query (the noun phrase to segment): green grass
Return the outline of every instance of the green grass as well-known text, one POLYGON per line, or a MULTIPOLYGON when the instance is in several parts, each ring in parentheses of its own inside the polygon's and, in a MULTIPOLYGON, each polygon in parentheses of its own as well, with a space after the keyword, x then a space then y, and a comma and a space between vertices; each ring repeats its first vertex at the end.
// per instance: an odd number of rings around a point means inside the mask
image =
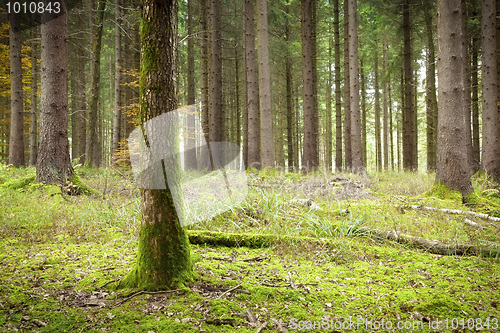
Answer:
MULTIPOLYGON (((429 320, 464 319, 500 320, 499 302, 500 264, 498 258, 440 256, 399 244, 370 238, 355 229, 361 227, 392 230, 449 243, 500 244, 499 230, 487 223, 482 231, 467 227, 463 222, 464 216, 413 209, 409 206, 423 204, 439 208, 480 209, 449 200, 419 196, 433 186, 433 175, 406 173, 372 173, 364 177, 350 175, 249 173, 249 193, 246 200, 230 210, 208 221, 189 226, 194 229, 226 232, 302 236, 328 239, 330 247, 305 243, 279 242, 269 248, 258 249, 192 245, 192 255, 197 278, 190 291, 167 294, 142 294, 120 304, 133 290, 115 291, 116 282, 129 271, 135 258, 140 217, 138 191, 130 180, 130 175, 111 170, 77 169, 78 174, 85 183, 99 190, 104 196, 83 196, 51 195, 48 188, 40 184, 31 184, 18 188, 0 188, 0 304, 0 331, 16 330, 39 332, 197 332, 256 332, 258 325, 253 325, 244 317, 248 310, 271 330, 278 331, 278 323, 292 331, 296 324, 338 323, 342 320, 403 321, 422 316, 429 320), (335 177, 349 179, 348 198, 336 201, 333 194, 342 185, 327 185, 335 177), (250 293, 234 292, 223 294, 206 288, 240 286, 250 293), (296 204, 292 199, 311 198, 321 209, 296 204), (370 194, 361 199, 355 197, 359 193, 370 194), (260 257, 263 261, 245 260, 260 257)), ((0 185, 34 174, 34 169, 15 169, 0 165, 0 185)), ((475 179, 476 191, 494 202, 498 199, 497 186, 486 180, 475 179)), ((378 331, 361 326, 359 332, 378 331)), ((442 327, 438 332, 453 332, 442 327)))

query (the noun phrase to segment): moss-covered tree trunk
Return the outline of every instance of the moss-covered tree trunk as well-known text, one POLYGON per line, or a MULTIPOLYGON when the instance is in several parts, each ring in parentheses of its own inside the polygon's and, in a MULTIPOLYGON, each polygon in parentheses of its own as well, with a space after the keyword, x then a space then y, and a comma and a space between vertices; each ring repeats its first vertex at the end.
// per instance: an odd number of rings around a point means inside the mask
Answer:
MULTIPOLYGON (((136 287, 149 290, 166 289, 179 287, 192 279, 192 264, 190 258, 189 242, 185 231, 180 225, 172 194, 174 184, 167 184, 167 188, 163 190, 141 189, 141 206, 142 222, 140 232, 137 260, 134 269, 120 282, 120 287, 136 287)), ((141 63, 140 84, 141 101, 140 108, 140 123, 144 124, 148 120, 175 109, 177 105, 176 88, 177 11, 178 5, 176 0, 142 0, 143 6, 141 24, 142 59, 141 63)), ((180 168, 178 161, 169 160, 164 162, 170 168, 180 168)), ((176 172, 169 169, 169 175, 176 172)))

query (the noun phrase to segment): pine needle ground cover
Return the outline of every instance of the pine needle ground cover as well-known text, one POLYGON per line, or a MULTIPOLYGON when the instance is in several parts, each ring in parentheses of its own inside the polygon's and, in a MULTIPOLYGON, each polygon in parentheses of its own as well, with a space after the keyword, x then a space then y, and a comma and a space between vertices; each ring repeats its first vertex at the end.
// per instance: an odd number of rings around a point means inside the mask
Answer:
POLYGON ((33 170, 1 167, 0 174, 0 327, 0 331, 51 332, 246 332, 266 331, 285 332, 342 332, 346 331, 375 332, 402 330, 436 332, 473 331, 479 328, 491 332, 500 331, 500 265, 498 255, 493 252, 482 255, 441 255, 409 244, 374 236, 366 230, 384 230, 426 239, 449 245, 466 244, 496 248, 500 242, 498 223, 447 212, 446 209, 495 213, 495 185, 482 178, 475 179, 475 188, 479 196, 488 196, 493 204, 465 205, 451 198, 421 194, 433 187, 433 176, 424 174, 374 174, 363 178, 346 175, 269 175, 249 174, 249 195, 241 204, 209 221, 192 225, 189 230, 197 279, 189 289, 153 292, 114 289, 118 282, 132 268, 135 258, 140 218, 138 194, 128 174, 111 170, 77 170, 82 181, 101 192, 102 196, 89 194, 71 196, 31 182, 15 188, 1 185, 32 176, 33 170), (476 224, 464 223, 465 218, 476 224))

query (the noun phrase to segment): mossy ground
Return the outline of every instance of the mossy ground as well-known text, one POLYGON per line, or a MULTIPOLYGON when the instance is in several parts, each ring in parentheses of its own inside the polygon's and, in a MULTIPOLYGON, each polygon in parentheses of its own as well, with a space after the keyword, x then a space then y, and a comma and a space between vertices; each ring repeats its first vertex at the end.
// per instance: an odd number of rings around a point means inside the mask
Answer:
MULTIPOLYGON (((249 175, 250 192, 247 200, 233 209, 203 224, 192 225, 190 229, 326 238, 331 245, 323 246, 309 242, 295 242, 285 237, 270 247, 258 248, 192 245, 192 258, 195 268, 196 280, 187 291, 139 295, 127 300, 135 290, 115 290, 118 281, 132 268, 136 253, 140 217, 137 192, 129 179, 109 170, 87 170, 79 172, 81 179, 100 191, 103 196, 51 196, 42 186, 0 189, 0 281, 0 331, 16 330, 43 332, 255 332, 264 321, 270 331, 279 331, 279 325, 294 332, 295 323, 308 327, 306 321, 336 323, 363 320, 392 322, 426 320, 479 319, 489 322, 491 332, 500 330, 500 263, 498 258, 440 256, 393 243, 377 240, 352 232, 352 225, 399 231, 448 243, 465 242, 480 244, 500 243, 498 228, 485 224, 485 229, 475 230, 463 224, 463 216, 412 209, 411 205, 423 204, 439 208, 475 209, 452 200, 417 196, 433 185, 432 176, 421 175, 379 174, 351 179, 349 175, 249 175), (292 203, 293 198, 311 198, 321 209, 314 209, 292 203), (358 200, 361 189, 369 194, 358 200), (249 312, 255 315, 255 323, 247 317, 249 312), (236 290, 223 294, 227 289, 238 286, 236 290), (338 180, 329 184, 335 177, 351 181, 338 180), (344 199, 334 200, 341 193, 344 199)), ((0 171, 0 182, 25 177, 30 171, 4 170, 0 171)), ((360 325, 360 332, 388 331, 360 325)), ((474 184, 481 194, 488 190, 484 184, 474 184)), ((432 332, 453 332, 442 327, 432 332)), ((312 332, 347 331, 313 329, 312 332)))

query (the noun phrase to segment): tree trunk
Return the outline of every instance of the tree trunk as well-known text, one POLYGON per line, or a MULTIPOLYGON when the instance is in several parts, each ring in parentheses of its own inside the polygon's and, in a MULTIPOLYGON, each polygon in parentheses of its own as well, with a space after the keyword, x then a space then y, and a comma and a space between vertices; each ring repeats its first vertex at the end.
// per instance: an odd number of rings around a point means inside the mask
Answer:
POLYGON ((438 61, 437 66, 439 82, 438 91, 439 96, 438 101, 438 133, 436 183, 440 182, 446 185, 452 190, 459 190, 464 197, 473 191, 470 178, 466 143, 467 139, 464 135, 466 131, 466 118, 467 114, 466 95, 467 89, 464 78, 467 73, 463 58, 464 54, 463 50, 466 46, 466 41, 462 29, 462 0, 438 0, 438 61))
POLYGON ((313 62, 312 37, 312 2, 315 0, 304 0, 302 3, 302 67, 303 89, 304 141, 304 146, 302 164, 302 169, 309 171, 316 170, 318 166, 317 153, 315 123, 314 119, 315 115, 314 100, 313 62))
POLYGON ((95 36, 93 37, 92 58, 90 73, 92 85, 91 84, 90 108, 87 119, 87 126, 85 166, 95 168, 99 167, 99 150, 100 152, 98 137, 98 104, 100 93, 100 70, 102 37, 104 12, 106 4, 106 0, 98 0, 97 11, 96 9, 94 24, 97 29, 90 29, 95 31, 95 36))
POLYGON ((209 142, 222 142, 224 139, 224 119, 222 103, 223 99, 222 88, 222 59, 221 55, 222 47, 222 43, 220 23, 221 17, 221 4, 219 0, 211 0, 210 12, 211 36, 211 49, 210 84, 211 89, 209 95, 209 113, 210 117, 209 130, 209 142))
MULTIPOLYGON (((192 266, 189 243, 185 230, 181 227, 173 199, 172 190, 166 181, 166 189, 141 189, 141 213, 142 217, 137 258, 134 269, 120 282, 120 287, 154 290, 166 288, 177 288, 182 286, 193 279, 192 266)), ((143 4, 141 28, 142 59, 141 64, 141 110, 140 123, 147 121, 177 108, 176 84, 177 26, 177 0, 143 0, 143 4)), ((164 162, 169 164, 170 172, 178 173, 180 169, 180 159, 173 158, 164 162)), ((173 143, 178 146, 177 136, 172 135, 173 143)))
MULTIPOLYGON (((294 163, 294 155, 296 152, 294 148, 294 113, 292 96, 293 88, 292 63, 290 48, 287 48, 285 59, 286 100, 287 129, 288 160, 288 170, 292 172, 296 166, 294 163)), ((288 17, 290 13, 290 4, 287 4, 286 7, 285 29, 285 41, 288 45, 291 41, 290 34, 290 23, 288 17)))
POLYGON ((258 17, 257 24, 258 46, 259 87, 260 126, 260 148, 262 168, 275 168, 275 162, 273 140, 273 130, 271 94, 271 89, 269 57, 268 26, 267 0, 257 0, 257 9, 258 17))
POLYGON ((437 122, 437 118, 438 112, 437 108, 436 85, 435 74, 436 76, 435 59, 435 53, 432 18, 431 11, 431 0, 426 0, 424 10, 425 8, 425 18, 427 38, 427 53, 426 76, 426 120, 427 124, 426 128, 427 150, 427 172, 436 172, 436 158, 437 122))
POLYGON ((479 44, 479 37, 473 36, 472 40, 472 44, 471 85, 471 90, 472 126, 472 133, 473 155, 474 165, 477 167, 473 170, 475 174, 479 170, 480 166, 480 146, 479 123, 479 92, 478 85, 479 87, 478 75, 479 69, 478 64, 479 44))
POLYGON ((37 161, 37 148, 38 150, 37 141, 37 124, 38 110, 37 103, 38 81, 38 66, 37 45, 34 40, 37 33, 38 27, 33 27, 30 32, 32 41, 31 44, 31 104, 30 127, 30 146, 29 165, 35 166, 37 161))
POLYGON ((391 170, 394 170, 394 152, 393 131, 393 116, 392 105, 391 86, 391 82, 390 73, 388 73, 387 79, 388 83, 387 86, 388 94, 388 101, 389 123, 389 140, 390 154, 390 158, 391 170))
POLYGON ((336 133, 336 138, 335 169, 340 172, 342 169, 343 152, 342 151, 343 144, 342 143, 342 119, 341 96, 341 76, 340 57, 340 53, 339 10, 339 0, 333 0, 334 4, 334 34, 335 44, 334 48, 335 58, 335 101, 336 133))
POLYGON ((383 81, 382 85, 383 93, 383 131, 382 135, 383 157, 383 169, 388 171, 389 163, 389 156, 388 149, 389 151, 388 132, 388 100, 387 102, 388 96, 388 88, 387 90, 388 82, 388 74, 387 51, 387 43, 384 39, 383 46, 383 81))
POLYGON ((496 0, 482 0, 482 89, 483 93, 482 106, 483 120, 482 135, 483 139, 482 150, 482 168, 497 181, 500 181, 500 143, 499 145, 500 124, 499 105, 497 104, 499 99, 498 82, 499 79, 498 74, 497 47, 496 28, 496 0))
MULTIPOLYGON (((202 106, 201 115, 201 123, 206 142, 209 142, 209 124, 210 120, 209 109, 209 73, 210 69, 209 62, 209 33, 208 35, 209 27, 209 20, 208 16, 210 7, 208 0, 202 0, 199 2, 200 20, 200 31, 201 75, 201 102, 202 106)), ((200 161, 208 161, 208 155, 205 155, 208 150, 204 149, 201 152, 200 161)), ((201 163, 197 166, 201 171, 209 166, 201 163)))
POLYGON ((332 171, 332 82, 331 60, 332 56, 332 41, 333 40, 329 39, 328 46, 328 77, 326 87, 326 121, 325 156, 325 167, 327 171, 332 171))
POLYGON ((375 112, 375 133, 376 167, 379 172, 382 171, 382 156, 381 137, 380 114, 380 104, 379 81, 379 75, 378 56, 378 52, 379 51, 375 50, 374 61, 374 96, 375 102, 374 100, 375 108, 374 106, 375 112))
POLYGON ((197 168, 196 153, 196 115, 195 102, 196 104, 195 95, 195 66, 194 39, 193 32, 194 34, 193 19, 193 0, 188 0, 188 17, 187 28, 188 32, 187 49, 187 104, 194 107, 187 112, 187 133, 183 136, 186 143, 186 147, 184 159, 185 163, 185 168, 188 170, 193 170, 197 168))
POLYGON ((350 91, 351 135, 352 161, 352 170, 354 173, 361 174, 365 173, 365 169, 363 163, 361 137, 360 110, 359 85, 358 47, 358 32, 357 9, 357 0, 349 0, 349 35, 349 73, 350 91))
POLYGON ((115 111, 114 118, 113 137, 112 148, 112 156, 117 152, 122 135, 121 131, 122 117, 122 99, 121 97, 122 91, 121 87, 122 83, 122 64, 121 49, 122 49, 121 42, 122 44, 121 31, 122 16, 121 13, 121 0, 115 0, 115 72, 115 103, 114 107, 115 111))
POLYGON ((344 3, 344 143, 345 165, 345 169, 350 172, 352 168, 352 160, 351 137, 351 121, 350 92, 350 78, 349 55, 349 40, 348 36, 349 26, 349 10, 348 1, 350 0, 345 0, 344 3))
POLYGON ((24 111, 23 107, 22 60, 21 50, 22 46, 21 37, 21 15, 10 14, 9 18, 10 22, 9 38, 10 50, 10 85, 11 107, 10 135, 9 148, 9 159, 8 163, 16 167, 24 166, 25 162, 24 153, 24 111))
POLYGON ((260 168, 260 126, 259 101, 259 90, 257 74, 257 69, 255 45, 254 5, 254 0, 245 0, 244 8, 245 12, 245 49, 246 71, 246 79, 247 99, 246 103, 248 115, 248 163, 247 167, 253 167, 260 168))
POLYGON ((416 128, 415 117, 414 92, 413 83, 412 56, 412 50, 411 29, 409 0, 404 0, 403 9, 403 22, 404 44, 404 78, 405 82, 404 89, 404 93, 405 99, 403 115, 403 168, 407 171, 416 171, 418 167, 416 163, 417 157, 415 154, 417 142, 415 140, 415 132, 416 128))
POLYGON ((367 165, 367 119, 366 94, 365 77, 364 73, 363 60, 360 60, 360 80, 361 102, 361 111, 362 125, 361 132, 363 151, 363 161, 365 168, 367 165))
MULTIPOLYGON (((69 151, 67 109, 68 111, 67 88, 66 19, 66 14, 57 16, 45 11, 42 15, 42 21, 47 23, 41 24, 41 97, 40 120, 40 130, 36 176, 37 182, 62 184, 71 179, 73 174, 69 151)), ((62 6, 65 7, 65 1, 61 1, 62 6)))

